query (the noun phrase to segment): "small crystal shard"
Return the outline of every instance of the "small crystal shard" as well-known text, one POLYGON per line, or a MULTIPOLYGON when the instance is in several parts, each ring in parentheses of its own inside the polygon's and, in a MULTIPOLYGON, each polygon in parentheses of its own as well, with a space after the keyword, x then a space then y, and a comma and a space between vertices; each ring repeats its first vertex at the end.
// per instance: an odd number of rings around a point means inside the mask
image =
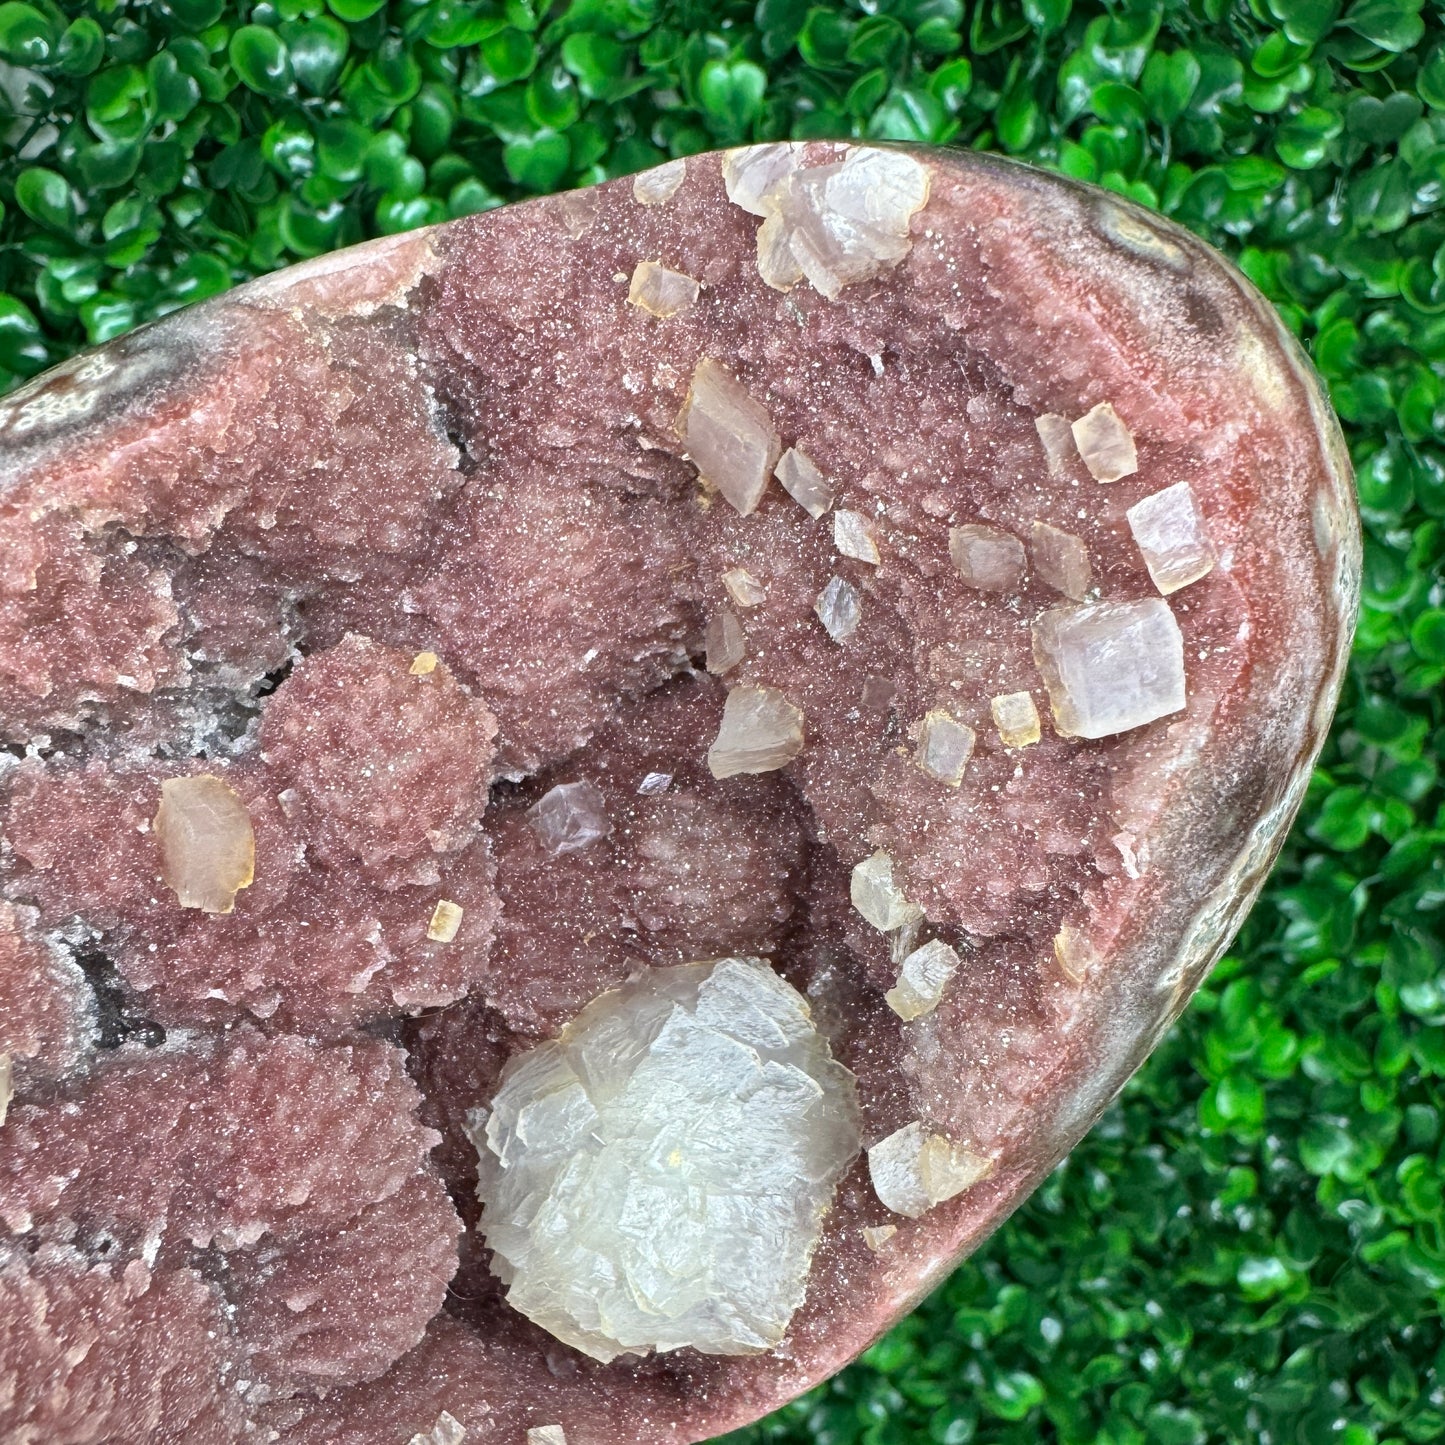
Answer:
POLYGON ((528 1428, 526 1436, 526 1445, 568 1445, 563 1427, 558 1424, 552 1424, 539 1427, 528 1428))
POLYGON ((607 817, 602 793, 591 781, 584 780, 552 787, 527 813, 527 820, 544 849, 555 856, 576 851, 610 835, 613 827, 607 817))
POLYGON ((1184 709, 1186 699, 1182 633, 1167 602, 1161 599, 1098 604, 1050 609, 1033 622, 1033 654, 1046 686, 1058 731, 1066 735, 1097 739, 1123 732, 1184 709))
POLYGON ((1126 518, 1152 579, 1161 593, 1168 595, 1200 579, 1211 571, 1215 562, 1215 553, 1206 531, 1205 521, 1192 488, 1187 482, 1179 482, 1146 497, 1127 510, 1126 518))
POLYGON ((428 940, 449 944, 454 941, 460 928, 464 913, 463 907, 449 900, 443 899, 437 902, 431 916, 427 931, 428 940))
POLYGON ((1017 586, 1025 571, 1025 550, 1018 538, 1007 532, 981 525, 970 524, 949 529, 949 548, 951 559, 965 583, 978 589, 990 591, 1010 591, 1017 586))
POLYGON ((960 963, 956 950, 941 940, 935 939, 910 952, 903 960, 895 987, 885 994, 885 1002, 903 1020, 910 1021, 931 1012, 937 1005, 960 963))
POLYGON ((1065 417, 1052 413, 1045 413, 1035 418, 1035 425, 1044 450, 1050 475, 1056 478, 1066 475, 1070 458, 1076 453, 1072 427, 1065 417))
POLYGON ((886 851, 880 849, 853 868, 850 881, 850 897, 852 905, 872 926, 885 933, 922 920, 924 916, 922 908, 908 900, 893 878, 893 860, 886 851))
POLYGON ((947 711, 935 710, 926 714, 920 726, 915 762, 922 771, 951 787, 959 787, 966 766, 974 750, 976 735, 973 729, 958 722, 947 711))
POLYGON ((778 689, 748 684, 733 688, 727 696, 719 732, 707 755, 708 765, 713 777, 720 779, 740 774, 764 773, 784 767, 801 753, 804 742, 804 715, 778 689))
POLYGON ((418 1432, 411 1437, 407 1445, 464 1445, 466 1438, 466 1428, 456 1418, 446 1411, 442 1411, 430 1431, 424 1433, 418 1432))
POLYGON ((910 1123, 867 1150, 868 1166, 874 1189, 881 1202, 893 1212, 916 1219, 938 1204, 956 1196, 991 1173, 992 1160, 953 1144, 943 1136, 927 1133, 919 1122, 910 1123))
POLYGON ((432 674, 436 670, 439 660, 436 653, 429 651, 424 651, 416 654, 409 669, 410 676, 424 676, 432 674))
POLYGON ((673 781, 673 774, 660 772, 649 772, 644 776, 637 789, 638 794, 644 796, 656 796, 667 793, 673 781))
POLYGON ((778 1344, 805 1295, 812 1257, 838 1182, 859 1150, 854 1078, 833 1059, 803 997, 758 958, 729 959, 657 969, 592 1001, 556 1038, 510 1060, 488 1119, 478 1192, 484 1203, 482 1229, 512 1306, 566 1343, 597 1359, 690 1347, 722 1356, 755 1354, 778 1344))
POLYGON ((730 609, 723 608, 710 618, 704 632, 705 664, 707 671, 715 675, 723 675, 741 662, 746 654, 746 637, 740 621, 730 609))
POLYGON ((1072 424, 1072 431, 1079 453, 1092 475, 1100 482, 1112 482, 1137 471, 1137 454, 1132 434, 1109 402, 1101 402, 1072 424))
POLYGON ((0 1125, 4 1124, 13 1095, 13 1059, 9 1053, 0 1053, 0 1125))
POLYGON ((686 274, 673 271, 656 262, 644 259, 635 267, 630 283, 628 299, 630 303, 659 318, 669 318, 694 305, 699 293, 699 282, 686 274))
POLYGON ((764 407, 717 361, 705 357, 696 366, 679 422, 679 435, 699 473, 743 516, 752 513, 758 505, 781 450, 781 442, 764 407))
POLYGON ((1016 749, 1036 744, 1041 738, 1041 720, 1032 695, 1026 691, 996 696, 990 702, 991 714, 1001 740, 1006 747, 1016 749))
POLYGON ((730 201, 752 214, 761 217, 768 215, 767 201, 787 177, 799 166, 804 147, 799 142, 782 142, 743 147, 727 152, 721 164, 726 193, 730 201))
POLYGON ((1096 961, 1095 954, 1084 933, 1073 925, 1064 924, 1058 931, 1054 939, 1054 954, 1061 970, 1073 984, 1082 984, 1096 961))
POLYGON ((882 1226, 865 1226, 861 1232, 867 1247, 875 1253, 880 1251, 898 1232, 896 1225, 884 1225, 882 1226))
POLYGON ((845 580, 834 576, 815 600, 814 610, 828 633, 836 642, 843 643, 856 631, 861 619, 861 599, 857 589, 845 580))
POLYGON ((632 193, 635 200, 642 205, 650 206, 663 204, 675 194, 686 178, 687 162, 685 158, 676 158, 636 175, 633 180, 632 193))
POLYGON ((840 510, 834 513, 834 541, 836 549, 841 555, 873 565, 878 565, 880 556, 867 518, 857 511, 840 510))
POLYGON ((798 448, 789 448, 780 458, 774 473, 787 493, 816 520, 827 512, 833 503, 833 487, 810 458, 798 448))
POLYGON ((1030 549, 1034 570, 1046 584, 1075 601, 1082 601, 1086 596, 1092 581, 1092 570, 1087 547, 1080 537, 1041 521, 1034 521, 1031 532, 1030 549))
POLYGON ((166 780, 161 787, 162 800, 153 827, 161 850, 161 873, 182 907, 220 914, 231 913, 237 892, 253 883, 255 852, 253 824, 245 803, 232 787, 220 777, 204 774, 166 780))
POLYGON ((722 575, 722 581, 732 600, 739 607, 747 609, 762 605, 766 600, 766 591, 760 582, 746 568, 736 567, 727 570, 722 575))

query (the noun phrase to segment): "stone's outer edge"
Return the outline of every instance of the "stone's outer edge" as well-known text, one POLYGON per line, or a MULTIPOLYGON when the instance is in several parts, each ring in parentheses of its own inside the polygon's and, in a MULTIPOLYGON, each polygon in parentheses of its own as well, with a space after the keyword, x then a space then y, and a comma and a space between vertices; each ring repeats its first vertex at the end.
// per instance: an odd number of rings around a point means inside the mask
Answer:
POLYGON ((249 304, 286 309, 308 306, 325 316, 369 316, 384 306, 406 306, 409 295, 427 274, 435 272, 443 263, 432 243, 441 225, 376 239, 309 260, 249 282, 228 295, 249 304))
MULTIPOLYGON (((1239 326, 1288 371, 1294 411, 1302 407, 1312 422, 1318 449, 1298 469, 1314 478, 1315 496, 1298 500, 1311 508, 1317 544, 1314 576, 1329 615, 1320 629, 1325 656, 1301 728, 1269 743, 1268 759, 1294 759, 1259 795, 1247 791, 1248 778, 1223 779, 1196 755, 1190 783, 1175 788, 1150 841, 1157 855, 1184 846, 1181 821, 1198 812, 1193 799, 1233 802, 1228 823, 1244 842, 1206 878, 1186 877, 1162 889, 1152 874, 1128 911, 1142 925, 1107 938, 1108 963, 1090 976, 1081 1006, 1061 1035, 1061 1065, 1046 1080, 1050 1098, 1061 1103, 1039 1148, 1022 1149, 1012 1134, 1007 1149, 1017 1160, 955 1201, 926 1215, 874 1285, 879 1292, 846 1328, 763 1358, 769 1371, 722 1368, 691 1398, 678 1397, 673 1420, 649 1419, 638 1440, 697 1441, 756 1418, 844 1366, 995 1230, 1090 1127, 1180 1011, 1245 916, 1297 811, 1338 695, 1360 595, 1360 536, 1343 436, 1301 348, 1253 286, 1219 253, 1172 223, 1109 193, 1004 158, 900 146, 961 179, 998 176, 1056 208, 1065 195, 1157 242, 1152 264, 1176 272, 1191 264, 1232 288, 1244 313, 1239 326), (1146 1028, 1110 1026, 1125 997, 1154 1000, 1154 1019, 1146 1028)), ((87 421, 135 423, 156 396, 181 403, 228 362, 249 315, 308 307, 327 317, 371 314, 383 306, 403 307, 427 273, 448 264, 443 226, 350 249, 246 286, 136 332, 104 353, 121 364, 99 378, 87 421), (175 399, 164 390, 182 376, 186 384, 175 399)), ((1268 653, 1214 701, 1233 703, 1263 739, 1276 652, 1268 653)), ((0 431, 0 494, 66 432, 63 425, 18 448, 0 431)), ((22 404, 86 366, 80 356, 0 402, 0 428, 22 404)), ((480 217, 449 223, 457 228, 487 224, 480 217)), ((643 1380, 628 1380, 642 1401, 648 1397, 643 1380)))

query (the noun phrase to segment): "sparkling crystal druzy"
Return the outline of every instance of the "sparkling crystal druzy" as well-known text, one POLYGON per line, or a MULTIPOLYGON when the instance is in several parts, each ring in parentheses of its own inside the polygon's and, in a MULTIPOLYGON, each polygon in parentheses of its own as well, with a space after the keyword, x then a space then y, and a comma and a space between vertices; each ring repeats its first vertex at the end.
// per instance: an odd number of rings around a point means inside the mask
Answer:
POLYGON ((996 1226, 1078 1139, 1175 1016, 1241 919, 1295 810, 1330 717, 1355 610, 1358 531, 1340 435, 1296 346, 1248 283, 1198 240, 1116 198, 978 154, 804 143, 677 160, 646 175, 378 242, 256 282, 71 361, 0 405, 0 1438, 273 1441, 286 1445, 681 1445, 744 1423, 846 1363, 996 1226))

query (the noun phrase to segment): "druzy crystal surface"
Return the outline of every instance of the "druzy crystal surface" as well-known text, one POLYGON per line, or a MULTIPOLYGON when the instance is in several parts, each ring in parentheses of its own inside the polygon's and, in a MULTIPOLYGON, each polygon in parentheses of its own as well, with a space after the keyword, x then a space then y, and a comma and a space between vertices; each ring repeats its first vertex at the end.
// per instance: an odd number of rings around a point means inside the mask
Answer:
POLYGON ((350 1445, 684 1445, 737 1427, 841 1368, 1006 1216, 1072 1147, 1178 1012, 1240 920, 1297 805, 1329 720, 1355 608, 1359 542, 1340 436, 1294 343, 1242 277, 1190 236, 1116 198, 979 154, 802 141, 675 160, 643 175, 373 243, 256 282, 74 359, 0 404, 0 1438, 350 1445), (702 1024, 702 960, 724 960, 779 1002, 782 1045, 702 1024), (653 1007, 671 976, 689 990, 550 1093, 533 1060, 571 1060, 593 1017, 653 1007), (643 1132, 574 1138, 581 1106, 643 1132), (510 1176, 539 1208, 494 1214, 510 1176))
POLYGON ((727 959, 659 970, 595 1000, 557 1036, 508 1064, 487 1123, 480 1175, 483 1232, 511 1305, 559 1338, 599 1360, 689 1346, 722 1355, 754 1354, 779 1343, 804 1297, 809 1266, 836 1185, 859 1149, 853 1077, 833 1060, 803 998, 759 959, 727 959))

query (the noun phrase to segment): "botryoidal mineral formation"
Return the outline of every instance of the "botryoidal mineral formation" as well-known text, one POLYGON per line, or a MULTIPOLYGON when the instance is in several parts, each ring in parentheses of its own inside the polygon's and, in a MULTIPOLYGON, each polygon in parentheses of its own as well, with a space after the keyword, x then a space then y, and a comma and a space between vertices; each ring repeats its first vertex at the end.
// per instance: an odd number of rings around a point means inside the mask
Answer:
POLYGON ((672 161, 643 175, 373 243, 263 279, 74 359, 0 403, 0 1438, 26 1445, 169 1441, 357 1445, 685 1445, 745 1423, 843 1366, 996 1226, 1077 1141, 1170 1023, 1238 925, 1298 804, 1333 708, 1356 607, 1359 537, 1341 436, 1297 347, 1249 284, 1203 244, 1124 201, 984 155, 788 142, 672 161))

